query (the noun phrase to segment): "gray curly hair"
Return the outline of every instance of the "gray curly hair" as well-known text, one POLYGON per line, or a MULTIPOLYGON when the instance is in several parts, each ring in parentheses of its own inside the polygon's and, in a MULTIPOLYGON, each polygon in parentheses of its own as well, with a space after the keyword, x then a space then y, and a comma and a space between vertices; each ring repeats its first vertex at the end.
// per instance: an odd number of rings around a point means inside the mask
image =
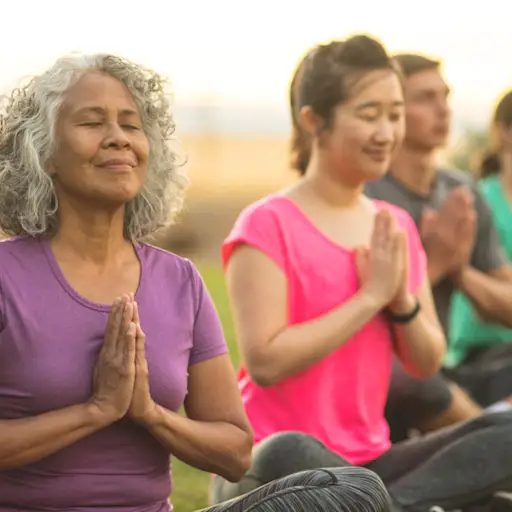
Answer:
POLYGON ((140 239, 171 223, 175 214, 181 209, 183 194, 187 181, 178 161, 177 152, 170 147, 175 128, 164 79, 153 71, 116 56, 100 54, 88 55, 77 54, 62 58, 43 74, 34 78, 26 85, 14 90, 0 109, 0 228, 6 235, 23 236, 53 235, 58 229, 58 203, 52 179, 45 169, 56 148, 55 127, 60 107, 66 92, 87 72, 93 70, 105 72, 121 81, 132 94, 140 113, 144 131, 150 143, 150 155, 146 180, 139 194, 126 205, 124 236, 131 240, 140 239))

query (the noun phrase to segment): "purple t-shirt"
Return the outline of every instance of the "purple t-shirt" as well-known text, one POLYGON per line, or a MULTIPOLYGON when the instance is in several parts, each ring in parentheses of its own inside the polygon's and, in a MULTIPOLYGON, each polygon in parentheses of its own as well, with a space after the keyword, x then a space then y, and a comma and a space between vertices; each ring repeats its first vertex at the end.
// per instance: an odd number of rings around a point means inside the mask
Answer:
MULTIPOLYGON (((104 337, 110 306, 93 303, 78 295, 65 280, 46 239, 17 238, 0 242, 0 419, 13 419, 36 415, 87 401, 91 396, 93 371, 104 337)), ((93 511, 126 512, 167 512, 173 509, 168 500, 171 489, 170 455, 147 430, 128 419, 124 419, 40 461, 18 469, 0 471, 0 512, 39 510, 77 512, 93 511)), ((146 334, 151 393, 156 402, 169 410, 178 411, 187 394, 188 366, 228 352, 221 326, 212 301, 195 267, 187 260, 146 244, 137 244, 135 248, 141 263, 141 280, 136 294, 142 327, 146 334)))

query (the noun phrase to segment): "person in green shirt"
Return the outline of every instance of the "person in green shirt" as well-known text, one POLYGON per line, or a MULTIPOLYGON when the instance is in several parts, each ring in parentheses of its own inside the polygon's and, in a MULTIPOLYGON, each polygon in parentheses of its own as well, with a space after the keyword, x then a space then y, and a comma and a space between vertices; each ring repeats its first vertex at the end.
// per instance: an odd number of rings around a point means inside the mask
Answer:
MULTIPOLYGON (((469 299, 462 292, 458 291, 452 297, 449 326, 449 345, 445 360, 445 367, 459 373, 466 368, 473 368, 479 365, 488 372, 494 372, 497 377, 485 380, 495 389, 480 390, 483 393, 494 395, 498 394, 509 395, 512 391, 512 329, 485 319, 478 314, 469 299)), ((494 114, 491 131, 492 149, 485 157, 482 162, 478 187, 484 200, 488 203, 500 241, 509 261, 512 262, 512 91, 508 91, 498 103, 494 114)))

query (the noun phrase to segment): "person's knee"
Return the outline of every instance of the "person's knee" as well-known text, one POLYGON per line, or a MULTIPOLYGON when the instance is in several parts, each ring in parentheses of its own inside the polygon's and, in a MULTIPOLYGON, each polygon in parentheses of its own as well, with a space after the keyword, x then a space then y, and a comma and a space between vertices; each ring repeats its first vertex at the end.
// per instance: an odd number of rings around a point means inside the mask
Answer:
POLYGON ((328 470, 337 475, 338 484, 343 496, 347 497, 350 496, 352 502, 357 505, 349 508, 350 511, 355 510, 391 511, 391 498, 389 493, 381 478, 374 472, 366 468, 360 467, 353 467, 349 468, 331 468, 328 470))
POLYGON ((255 454, 265 453, 269 452, 273 454, 289 454, 294 452, 306 450, 310 447, 319 445, 323 446, 320 442, 311 436, 302 432, 290 431, 284 431, 272 435, 260 442, 255 451, 255 454))
POLYGON ((389 511, 391 500, 390 496, 382 480, 375 472, 363 467, 352 466, 350 467, 343 467, 325 468, 311 472, 307 471, 295 476, 298 480, 302 479, 301 484, 308 488, 324 489, 324 497, 330 496, 332 500, 342 506, 339 510, 346 510, 351 512, 356 510, 389 511))
POLYGON ((323 468, 322 470, 330 474, 333 479, 333 483, 344 485, 348 485, 350 487, 359 488, 363 487, 370 488, 378 488, 385 489, 385 485, 379 475, 374 471, 362 466, 352 466, 348 467, 323 468))
POLYGON ((262 481, 267 482, 301 471, 314 469, 331 465, 339 466, 344 465, 343 459, 333 454, 319 441, 308 434, 292 431, 278 433, 270 436, 258 444, 253 453, 253 462, 250 472, 262 481))
MULTIPOLYGON (((352 466, 350 467, 339 467, 302 471, 268 483, 263 487, 248 494, 238 500, 222 505, 218 508, 205 509, 209 511, 231 510, 230 506, 255 510, 266 505, 270 508, 280 510, 323 511, 333 511, 353 512, 357 511, 378 512, 389 512, 391 499, 381 479, 373 472, 365 468, 352 466)), ((291 435, 284 438, 290 439, 291 435)))

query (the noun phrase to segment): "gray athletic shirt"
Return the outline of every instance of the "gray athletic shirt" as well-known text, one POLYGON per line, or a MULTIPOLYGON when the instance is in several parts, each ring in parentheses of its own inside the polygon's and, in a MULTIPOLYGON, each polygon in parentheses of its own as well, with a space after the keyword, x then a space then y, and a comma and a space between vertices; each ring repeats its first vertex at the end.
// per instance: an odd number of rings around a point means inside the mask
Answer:
MULTIPOLYGON (((427 196, 419 195, 411 191, 399 182, 389 173, 383 178, 377 181, 366 183, 365 192, 369 197, 386 201, 402 208, 410 214, 418 227, 421 219, 423 208, 439 210, 451 189, 460 186, 467 186, 473 191, 477 216, 477 237, 471 259, 471 265, 485 274, 507 263, 506 257, 502 250, 492 219, 489 208, 475 187, 475 182, 472 176, 468 173, 452 170, 438 170, 432 190, 427 196)), ((433 288, 433 294, 438 315, 445 331, 448 332, 448 324, 450 301, 454 288, 450 279, 444 279, 433 288)))

